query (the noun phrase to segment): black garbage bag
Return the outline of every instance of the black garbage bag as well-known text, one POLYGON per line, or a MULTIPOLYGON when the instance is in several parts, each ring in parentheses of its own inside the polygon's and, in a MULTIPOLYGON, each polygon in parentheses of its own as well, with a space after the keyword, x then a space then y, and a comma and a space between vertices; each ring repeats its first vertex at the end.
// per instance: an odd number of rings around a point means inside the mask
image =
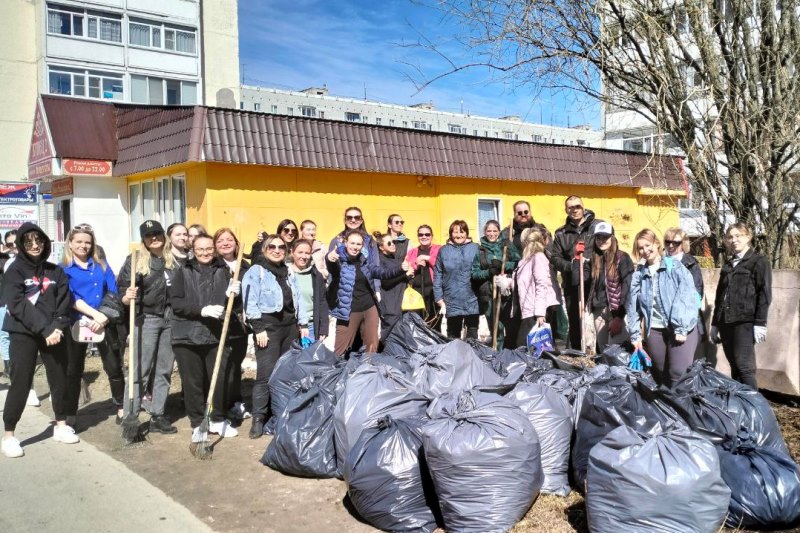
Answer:
POLYGON ((726 525, 739 529, 751 528, 766 529, 788 529, 800 525, 800 469, 788 454, 774 448, 756 445, 750 436, 745 436, 728 442, 718 448, 722 477, 731 489, 731 496, 726 525))
POLYGON ((430 532, 437 528, 437 516, 440 523, 441 517, 435 492, 422 449, 421 427, 424 421, 408 419, 393 419, 390 415, 382 418, 363 431, 348 455, 343 474, 348 487, 348 495, 357 512, 372 525, 382 530, 396 532, 430 532))
POLYGON ((611 366, 627 367, 630 362, 631 355, 624 347, 614 344, 606 347, 602 353, 596 355, 592 358, 596 363, 611 366))
POLYGON ((334 410, 334 422, 336 449, 339 472, 343 473, 344 461, 363 430, 384 416, 390 415, 394 418, 424 418, 428 400, 417 391, 414 385, 405 374, 396 368, 382 363, 372 363, 368 361, 362 361, 345 383, 334 410))
POLYGON ((263 464, 286 474, 302 477, 325 478, 335 477, 337 470, 337 462, 335 450, 333 415, 336 400, 335 389, 344 368, 344 362, 328 370, 321 369, 315 374, 301 380, 300 387, 289 401, 278 420, 273 439, 269 444, 261 460, 263 464))
POLYGON ((723 386, 729 386, 733 388, 751 388, 719 372, 705 359, 700 359, 693 362, 685 374, 673 385, 672 390, 677 393, 687 393, 710 387, 713 388, 723 386))
POLYGON ((449 339, 431 328, 425 323, 424 319, 415 313, 403 313, 402 318, 393 326, 385 341, 383 353, 401 358, 406 358, 423 346, 448 343, 449 339))
POLYGON ((608 375, 593 382, 585 390, 575 428, 575 438, 571 458, 571 471, 573 487, 582 492, 585 490, 585 481, 589 455, 592 448, 614 429, 621 426, 627 426, 644 435, 652 435, 669 429, 676 425, 686 427, 678 417, 671 418, 663 411, 650 404, 635 388, 630 382, 618 376, 608 375))
POLYGON ((533 426, 539 438, 544 479, 542 492, 566 497, 570 493, 569 476, 570 446, 573 430, 572 409, 567 400, 554 390, 542 385, 523 383, 519 383, 506 397, 524 412, 533 426))
POLYGON ((586 506, 589 530, 595 533, 641 532, 646 531, 710 533, 718 532, 725 517, 731 492, 721 477, 719 459, 712 444, 687 428, 677 428, 665 432, 657 431, 651 434, 641 434, 626 426, 620 426, 609 433, 591 451, 589 456, 586 488, 586 506))
POLYGON ((579 376, 579 372, 562 370, 555 368, 526 376, 526 381, 531 383, 540 384, 550 388, 562 395, 566 399, 571 402, 575 394, 575 381, 579 376))
POLYGON ((498 375, 477 356, 470 345, 460 340, 454 340, 446 344, 422 347, 410 357, 410 363, 412 370, 411 378, 420 393, 426 397, 432 399, 448 392, 459 392, 472 389, 477 386, 488 387, 503 385, 504 380, 498 375))
POLYGON ((270 395, 270 409, 273 415, 267 423, 265 428, 268 433, 273 431, 278 419, 283 412, 289 400, 300 387, 301 380, 310 376, 316 372, 334 367, 340 359, 319 341, 303 349, 298 342, 292 344, 291 348, 279 358, 268 383, 270 395))
POLYGON ((422 427, 423 447, 439 500, 446 530, 484 532, 507 531, 523 517, 538 495, 544 479, 541 462, 539 441, 533 426, 521 410, 508 400, 495 394, 476 391, 468 391, 460 394, 455 414, 443 413, 422 427))

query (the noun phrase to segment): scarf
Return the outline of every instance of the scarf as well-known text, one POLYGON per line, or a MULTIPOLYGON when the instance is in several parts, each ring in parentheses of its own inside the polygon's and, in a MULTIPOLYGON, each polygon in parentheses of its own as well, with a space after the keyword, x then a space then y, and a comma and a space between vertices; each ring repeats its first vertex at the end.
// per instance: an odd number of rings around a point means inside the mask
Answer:
MULTIPOLYGON (((616 269, 613 276, 609 275, 608 269, 606 269, 605 276, 606 292, 609 311, 615 311, 619 309, 622 303, 621 300, 621 287, 618 268, 616 269)), ((619 265, 621 258, 621 252, 617 251, 615 258, 615 264, 619 265)))

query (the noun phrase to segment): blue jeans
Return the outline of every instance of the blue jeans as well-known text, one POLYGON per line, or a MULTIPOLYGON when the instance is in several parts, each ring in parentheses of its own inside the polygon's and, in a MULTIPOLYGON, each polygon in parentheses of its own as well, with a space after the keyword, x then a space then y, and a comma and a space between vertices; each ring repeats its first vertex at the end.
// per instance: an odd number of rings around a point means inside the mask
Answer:
MULTIPOLYGON (((10 355, 10 338, 8 332, 4 331, 0 329, 0 357, 5 361, 9 361, 10 355)), ((7 313, 7 307, 3 305, 0 309, 0 328, 1 328, 7 313)))
MULTIPOLYGON (((133 368, 134 400, 132 413, 138 414, 141 403, 141 397, 146 390, 152 369, 155 368, 155 375, 153 385, 153 396, 150 408, 150 414, 154 416, 160 416, 164 414, 164 408, 169 392, 174 360, 171 339, 171 327, 167 319, 152 315, 145 315, 141 326, 137 325, 133 334, 136 345, 136 351, 133 368)), ((124 410, 126 416, 129 412, 130 407, 128 375, 126 376, 124 410)))

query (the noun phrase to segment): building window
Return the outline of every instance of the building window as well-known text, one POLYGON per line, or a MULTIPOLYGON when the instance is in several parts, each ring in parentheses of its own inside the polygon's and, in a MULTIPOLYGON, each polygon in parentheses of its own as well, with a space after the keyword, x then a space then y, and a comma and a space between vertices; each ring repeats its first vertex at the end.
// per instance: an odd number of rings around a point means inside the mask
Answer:
POLYGON ((500 201, 495 199, 478 199, 478 226, 480 229, 484 228, 486 223, 491 220, 499 220, 500 210, 500 201))
POLYGON ((515 135, 514 132, 510 131, 503 131, 503 138, 509 140, 513 140, 515 139, 515 135))
POLYGON ((197 83, 188 81, 164 79, 155 77, 131 75, 131 102, 155 105, 195 105, 197 101, 197 83))
POLYGON ((245 108, 245 104, 243 101, 239 103, 240 110, 244 110, 245 108))
POLYGON ((450 133, 461 134, 466 134, 466 129, 457 124, 448 124, 448 130, 450 133))
POLYGON ((583 139, 579 139, 576 141, 578 146, 587 146, 587 141, 583 139))
POLYGON ((186 203, 185 180, 184 175, 174 175, 131 184, 129 186, 129 210, 131 222, 131 240, 139 240, 138 229, 143 220, 154 219, 166 226, 173 223, 185 223, 185 207, 186 203))
POLYGON ((368 117, 366 116, 362 116, 362 123, 367 124, 368 122, 368 117))
POLYGON ((316 108, 312 106, 301 106, 299 107, 301 115, 305 117, 314 118, 316 117, 316 108))
POLYGON ((259 103, 254 103, 254 111, 258 112, 261 111, 261 104, 259 103))
POLYGON ((88 71, 63 67, 49 67, 49 93, 54 94, 88 97, 98 99, 124 100, 124 90, 122 74, 97 71, 88 71))
POLYGON ((129 41, 131 45, 152 48, 156 48, 169 51, 188 54, 196 54, 196 30, 192 28, 167 25, 148 21, 132 20, 129 24, 129 41))
POLYGON ((381 125, 382 123, 382 119, 380 117, 376 117, 375 122, 376 125, 381 125))
POLYGON ((277 114, 278 112, 278 106, 276 105, 271 105, 270 112, 274 114, 277 114))
POLYGON ((351 122, 359 122, 361 121, 361 117, 360 113, 349 112, 345 112, 345 120, 351 122))
POLYGON ((475 129, 473 131, 473 136, 478 136, 478 131, 479 130, 475 129))
POLYGON ((47 32, 51 34, 85 38, 118 43, 122 43, 121 20, 119 16, 91 11, 53 4, 48 4, 47 15, 47 32))
POLYGON ((408 122, 406 121, 402 121, 402 127, 407 128, 408 126, 408 122))
POLYGON ((411 126, 415 129, 426 130, 428 129, 428 124, 424 121, 413 121, 411 126))
POLYGON ((536 142, 542 142, 542 136, 540 135, 534 135, 533 137, 533 141, 536 142))
POLYGON ((287 107, 287 113, 289 116, 293 116, 294 112, 293 108, 291 107, 287 107))
POLYGON ((395 120, 393 119, 389 119, 389 126, 395 126, 395 120))

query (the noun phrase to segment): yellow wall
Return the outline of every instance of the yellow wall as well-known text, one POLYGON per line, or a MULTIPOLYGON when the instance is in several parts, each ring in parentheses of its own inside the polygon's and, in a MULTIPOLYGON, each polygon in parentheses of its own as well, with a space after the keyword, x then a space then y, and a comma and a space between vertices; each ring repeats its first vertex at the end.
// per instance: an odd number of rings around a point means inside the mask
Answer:
POLYGON ((235 227, 246 243, 250 243, 261 229, 273 232, 281 218, 291 218, 298 224, 305 218, 312 218, 318 225, 318 238, 326 242, 343 228, 343 211, 351 205, 362 208, 369 231, 384 230, 387 215, 397 212, 406 220, 406 234, 416 243, 416 227, 425 222, 433 227, 436 242, 443 243, 448 226, 455 219, 465 219, 475 240, 479 237, 477 202, 479 198, 500 199, 503 225, 510 223, 513 202, 522 198, 530 201, 535 219, 553 231, 565 222, 564 199, 571 194, 581 195, 587 208, 594 210, 597 217, 613 223, 624 250, 630 251, 634 234, 644 227, 655 229, 660 236, 667 227, 679 225, 675 196, 638 195, 634 188, 559 185, 457 178, 426 178, 432 185, 418 184, 417 176, 398 175, 209 163, 185 167, 187 186, 187 223, 201 222, 210 231, 222 226, 235 227))

